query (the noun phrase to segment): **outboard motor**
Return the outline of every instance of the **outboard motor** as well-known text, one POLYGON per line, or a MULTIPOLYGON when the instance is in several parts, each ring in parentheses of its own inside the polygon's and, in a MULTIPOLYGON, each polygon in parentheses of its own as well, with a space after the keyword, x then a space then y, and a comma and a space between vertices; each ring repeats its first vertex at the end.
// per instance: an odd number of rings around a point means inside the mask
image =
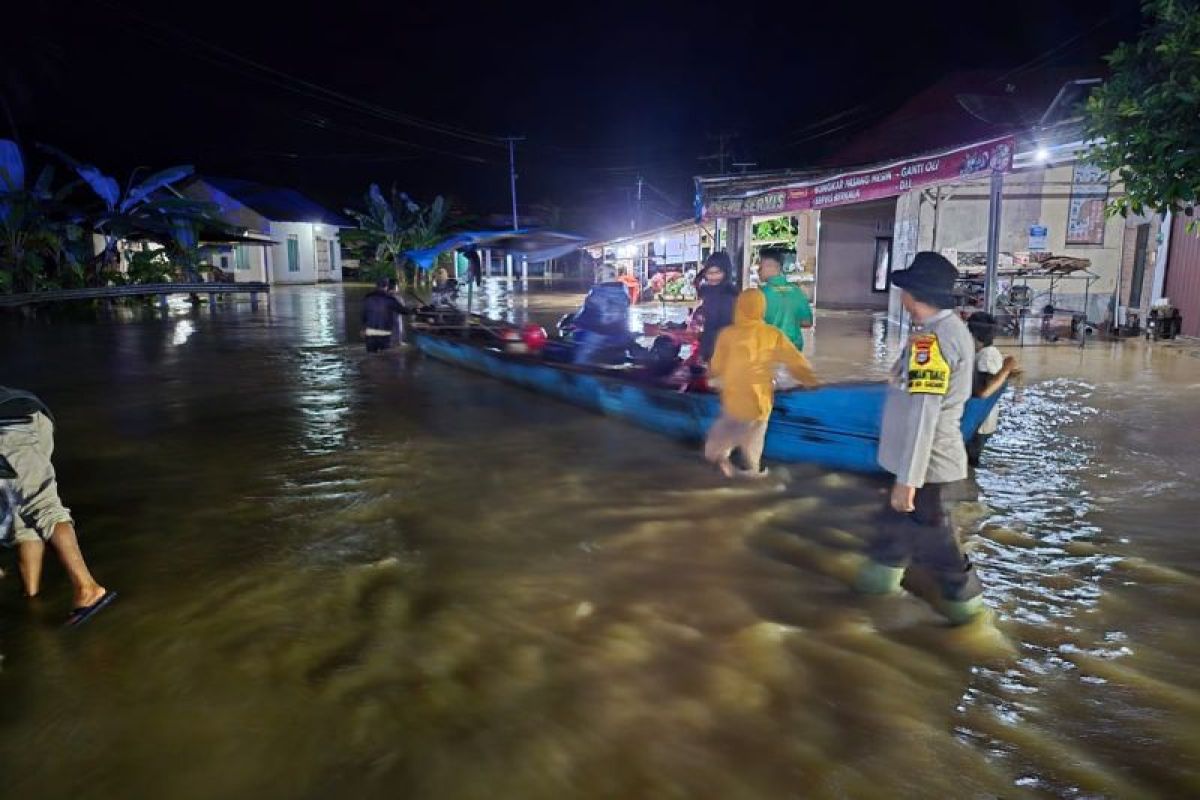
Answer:
POLYGON ((576 327, 575 324, 576 313, 566 313, 556 322, 555 329, 559 338, 565 340, 570 338, 576 327))

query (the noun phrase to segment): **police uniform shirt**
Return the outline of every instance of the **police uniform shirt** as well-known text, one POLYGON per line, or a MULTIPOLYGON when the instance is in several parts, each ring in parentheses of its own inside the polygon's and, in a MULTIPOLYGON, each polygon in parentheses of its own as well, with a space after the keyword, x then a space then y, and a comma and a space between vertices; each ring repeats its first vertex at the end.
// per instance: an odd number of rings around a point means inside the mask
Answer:
POLYGON ((964 479, 967 475, 967 458, 960 426, 964 405, 971 396, 975 353, 974 342, 965 323, 951 310, 942 310, 913 331, 908 343, 894 367, 885 405, 878 455, 879 466, 894 475, 899 483, 917 487, 930 483, 946 483, 964 479))

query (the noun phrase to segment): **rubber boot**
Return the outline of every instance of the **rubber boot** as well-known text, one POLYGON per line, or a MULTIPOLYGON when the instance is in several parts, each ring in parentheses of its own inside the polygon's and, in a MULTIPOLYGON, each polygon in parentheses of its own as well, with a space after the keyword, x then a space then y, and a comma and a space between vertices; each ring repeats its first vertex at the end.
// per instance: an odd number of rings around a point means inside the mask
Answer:
POLYGON ((881 564, 872 560, 868 560, 859 571, 855 581, 855 591, 866 594, 888 594, 898 592, 905 572, 905 567, 894 567, 881 564))
POLYGON ((961 601, 943 600, 938 609, 941 613, 951 624, 956 626, 968 623, 983 613, 986 609, 981 596, 977 596, 970 599, 961 601))

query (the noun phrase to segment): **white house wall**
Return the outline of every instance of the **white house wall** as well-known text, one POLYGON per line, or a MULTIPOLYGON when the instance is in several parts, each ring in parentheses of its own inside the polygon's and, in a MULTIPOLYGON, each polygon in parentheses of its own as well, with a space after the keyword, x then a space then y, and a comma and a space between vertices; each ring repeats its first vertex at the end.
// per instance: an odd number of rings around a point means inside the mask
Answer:
POLYGON ((307 223, 291 223, 271 222, 269 235, 277 244, 271 247, 272 284, 295 284, 316 283, 316 272, 313 245, 312 226, 307 223), (288 241, 291 236, 295 236, 298 243, 298 268, 296 272, 289 271, 288 254, 288 241))
POLYGON ((342 281, 340 245, 337 236, 337 229, 331 226, 303 223, 271 222, 269 236, 276 244, 270 248, 271 282, 277 284, 310 284, 318 282, 315 242, 318 237, 333 241, 331 272, 331 280, 342 281), (288 271, 287 242, 290 236, 297 237, 299 255, 297 272, 288 271))

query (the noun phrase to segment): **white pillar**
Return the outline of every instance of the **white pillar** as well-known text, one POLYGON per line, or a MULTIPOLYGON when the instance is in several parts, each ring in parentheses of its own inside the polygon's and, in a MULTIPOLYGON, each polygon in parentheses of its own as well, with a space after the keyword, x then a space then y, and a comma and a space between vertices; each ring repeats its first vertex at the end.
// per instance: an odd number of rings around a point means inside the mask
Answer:
POLYGON ((1160 220, 1160 242, 1157 249, 1153 280, 1152 292, 1150 300, 1151 304, 1162 298, 1165 288, 1165 279, 1170 248, 1170 241, 1174 217, 1172 212, 1168 211, 1160 220))
POLYGON ((492 267, 492 252, 490 248, 483 249, 483 258, 482 275, 491 277, 492 267))
POLYGON ((526 257, 522 256, 521 259, 521 276, 522 282, 528 282, 528 261, 526 257))
POLYGON ((514 275, 513 264, 513 257, 511 254, 507 254, 505 258, 506 258, 506 275, 507 279, 512 280, 514 275))
POLYGON ((994 170, 991 177, 989 193, 989 205, 985 283, 985 309, 990 313, 994 312, 997 292, 998 263, 1001 227, 1004 175, 1000 170, 994 170))

